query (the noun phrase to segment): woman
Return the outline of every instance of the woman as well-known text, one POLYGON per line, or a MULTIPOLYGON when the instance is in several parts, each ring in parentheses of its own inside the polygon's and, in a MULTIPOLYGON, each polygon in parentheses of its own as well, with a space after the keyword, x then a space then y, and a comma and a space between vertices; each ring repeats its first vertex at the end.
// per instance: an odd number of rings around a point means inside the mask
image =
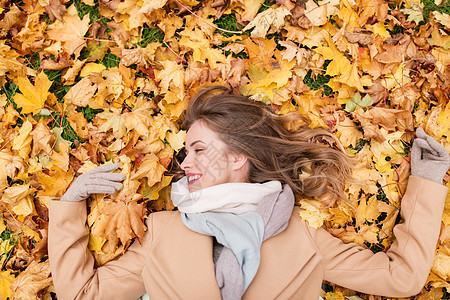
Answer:
POLYGON ((410 177, 407 190, 402 201, 402 216, 405 221, 394 228, 396 240, 386 253, 374 253, 353 243, 345 244, 322 229, 317 230, 310 228, 298 216, 299 208, 294 208, 294 192, 310 196, 327 194, 334 198, 342 197, 343 179, 350 174, 352 163, 341 151, 319 143, 334 137, 325 130, 304 127, 292 132, 285 128, 293 125, 294 117, 274 115, 263 103, 250 102, 246 97, 231 94, 225 87, 212 87, 202 91, 191 100, 184 117, 184 125, 188 130, 186 138, 186 157, 180 165, 186 176, 172 185, 171 197, 179 211, 152 213, 147 221, 148 230, 142 245, 134 243, 122 257, 95 270, 93 258, 87 249, 88 235, 85 198, 94 193, 114 193, 122 188, 123 174, 108 173, 118 168, 118 164, 101 166, 77 178, 61 199, 50 203, 49 255, 55 288, 59 299, 136 299, 146 291, 152 299, 318 299, 322 281, 327 280, 346 287, 366 293, 396 297, 406 297, 418 293, 424 285, 431 266, 438 235, 447 188, 441 184, 450 164, 450 158, 446 149, 419 128, 412 148, 410 177))

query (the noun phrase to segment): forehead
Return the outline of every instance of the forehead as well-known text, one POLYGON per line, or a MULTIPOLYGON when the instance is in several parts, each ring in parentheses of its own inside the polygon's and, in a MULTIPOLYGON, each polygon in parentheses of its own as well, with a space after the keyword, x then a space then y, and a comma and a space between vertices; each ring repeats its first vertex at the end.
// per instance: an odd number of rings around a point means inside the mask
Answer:
POLYGON ((212 143, 217 144, 217 146, 223 143, 217 134, 217 133, 210 129, 203 121, 199 120, 196 120, 189 129, 186 136, 186 147, 189 147, 191 143, 196 141, 199 140, 206 144, 208 144, 212 143))

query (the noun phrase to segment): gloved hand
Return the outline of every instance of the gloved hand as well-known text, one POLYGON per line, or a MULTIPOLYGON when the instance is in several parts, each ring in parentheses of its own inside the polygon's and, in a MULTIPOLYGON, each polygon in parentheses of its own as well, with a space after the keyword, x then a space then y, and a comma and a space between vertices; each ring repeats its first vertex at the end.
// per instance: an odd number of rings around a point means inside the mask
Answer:
POLYGON ((119 167, 119 163, 103 165, 81 175, 74 181, 70 187, 62 197, 60 201, 76 202, 84 200, 88 198, 90 194, 98 193, 111 194, 123 188, 122 183, 116 181, 122 181, 125 179, 125 175, 120 173, 107 173, 114 170, 115 170, 119 167))
POLYGON ((450 166, 450 157, 448 151, 438 142, 430 136, 426 134, 422 128, 417 128, 416 133, 416 138, 413 143, 411 154, 411 175, 434 181, 442 184, 444 176, 449 168, 450 166))

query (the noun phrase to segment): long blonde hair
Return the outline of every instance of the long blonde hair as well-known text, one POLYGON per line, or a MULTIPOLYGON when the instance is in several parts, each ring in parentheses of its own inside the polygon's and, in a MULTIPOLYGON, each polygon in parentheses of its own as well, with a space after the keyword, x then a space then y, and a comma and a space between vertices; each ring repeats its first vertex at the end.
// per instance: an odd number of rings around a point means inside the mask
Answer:
POLYGON ((319 143, 324 140, 331 140, 340 144, 333 134, 322 128, 310 128, 304 125, 292 132, 285 127, 295 121, 307 122, 299 114, 291 113, 284 115, 278 115, 273 113, 268 105, 261 102, 252 101, 247 97, 234 94, 227 87, 219 86, 211 86, 203 89, 191 99, 184 114, 182 127, 187 130, 196 120, 201 120, 223 140, 231 152, 246 155, 250 165, 248 177, 248 182, 260 183, 272 180, 277 180, 290 186, 295 193, 312 197, 328 193, 333 199, 344 198, 344 181, 351 173, 354 162, 342 151, 331 146, 319 143))

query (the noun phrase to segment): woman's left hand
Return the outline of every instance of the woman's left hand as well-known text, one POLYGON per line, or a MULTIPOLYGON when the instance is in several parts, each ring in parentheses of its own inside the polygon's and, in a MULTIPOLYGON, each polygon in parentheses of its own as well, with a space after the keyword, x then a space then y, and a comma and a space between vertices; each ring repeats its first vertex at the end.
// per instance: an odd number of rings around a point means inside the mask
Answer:
POLYGON ((430 136, 425 133, 423 129, 419 127, 416 131, 416 138, 413 143, 411 154, 411 175, 434 181, 442 184, 445 175, 450 166, 450 157, 446 148, 430 136))

